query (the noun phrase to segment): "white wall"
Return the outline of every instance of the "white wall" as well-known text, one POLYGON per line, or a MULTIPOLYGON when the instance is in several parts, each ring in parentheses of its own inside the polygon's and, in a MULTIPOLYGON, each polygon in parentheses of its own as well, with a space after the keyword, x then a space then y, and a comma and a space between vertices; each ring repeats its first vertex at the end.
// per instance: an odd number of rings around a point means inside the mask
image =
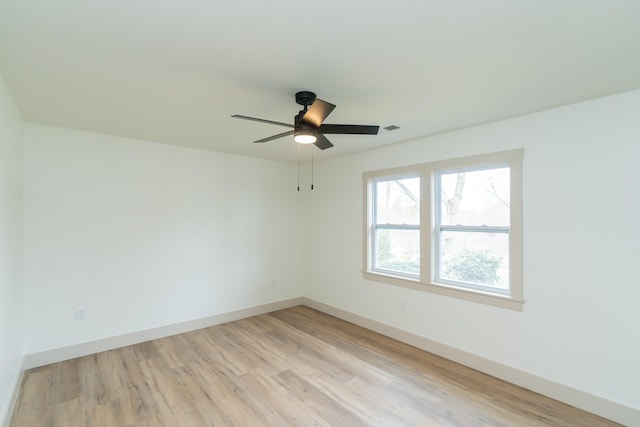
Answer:
POLYGON ((22 120, 2 77, 0 77, 0 423, 6 417, 12 392, 16 385, 22 365, 22 184, 23 155, 22 132, 22 120))
POLYGON ((293 165, 32 124, 25 124, 24 235, 25 350, 28 354, 200 318, 301 295, 299 222, 301 201, 295 189, 296 170, 293 165), (75 308, 84 308, 85 321, 75 321, 75 308))
POLYGON ((307 199, 305 218, 315 226, 307 231, 304 293, 306 297, 553 381, 640 410, 640 282, 637 263, 640 252, 640 90, 387 147, 319 163, 315 169, 317 188, 307 199), (365 280, 361 277, 363 201, 361 175, 363 171, 524 147, 524 290, 526 301, 523 313, 365 280), (401 311, 400 299, 408 300, 408 310, 401 311))

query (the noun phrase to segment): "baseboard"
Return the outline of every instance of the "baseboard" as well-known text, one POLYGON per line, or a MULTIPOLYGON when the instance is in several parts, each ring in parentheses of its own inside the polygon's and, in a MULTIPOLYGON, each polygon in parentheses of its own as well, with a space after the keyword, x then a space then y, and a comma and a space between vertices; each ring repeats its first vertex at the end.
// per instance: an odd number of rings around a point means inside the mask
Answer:
POLYGON ((7 403, 2 410, 3 411, 0 415, 0 426, 5 427, 9 427, 10 422, 18 399, 24 374, 25 368, 25 361, 24 356, 20 362, 19 369, 15 376, 14 380, 11 385, 9 393, 9 398, 7 403))
POLYGON ((304 297, 303 304, 325 313, 421 349, 514 384, 603 417, 628 426, 640 426, 640 410, 562 384, 464 351, 371 319, 350 312, 345 310, 304 297))
POLYGON ((24 369, 29 369, 117 348, 191 331, 266 313, 303 304, 302 296, 289 299, 213 315, 206 317, 130 333, 96 340, 25 355, 24 360, 24 369))

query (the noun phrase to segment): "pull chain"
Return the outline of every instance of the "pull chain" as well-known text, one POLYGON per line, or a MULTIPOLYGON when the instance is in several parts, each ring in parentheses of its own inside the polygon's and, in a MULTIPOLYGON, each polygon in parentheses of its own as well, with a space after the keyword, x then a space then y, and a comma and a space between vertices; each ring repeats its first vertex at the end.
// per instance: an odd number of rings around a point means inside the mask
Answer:
POLYGON ((311 190, 315 189, 314 188, 313 180, 314 170, 314 157, 312 153, 311 172, 311 190))
POLYGON ((297 186, 297 190, 299 193, 300 189, 300 146, 301 145, 297 144, 297 186))

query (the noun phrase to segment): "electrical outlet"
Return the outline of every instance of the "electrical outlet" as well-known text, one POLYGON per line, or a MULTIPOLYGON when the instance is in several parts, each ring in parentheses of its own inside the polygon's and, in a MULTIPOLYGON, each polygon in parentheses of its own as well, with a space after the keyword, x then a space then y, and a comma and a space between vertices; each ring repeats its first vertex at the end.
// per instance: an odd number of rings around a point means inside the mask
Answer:
POLYGON ((75 311, 75 320, 77 321, 81 321, 85 320, 85 312, 84 308, 77 308, 75 311))

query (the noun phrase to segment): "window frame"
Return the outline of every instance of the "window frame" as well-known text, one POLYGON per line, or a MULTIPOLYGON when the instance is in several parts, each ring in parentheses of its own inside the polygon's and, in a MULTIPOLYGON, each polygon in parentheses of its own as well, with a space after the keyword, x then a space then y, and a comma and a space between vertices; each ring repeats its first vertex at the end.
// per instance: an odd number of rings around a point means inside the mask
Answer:
POLYGON ((514 310, 521 311, 524 303, 522 277, 523 264, 522 249, 522 160, 524 156, 523 148, 505 151, 443 160, 406 166, 367 172, 363 172, 364 198, 363 266, 362 273, 365 279, 429 292, 514 310), (435 191, 435 173, 459 169, 490 167, 508 164, 510 172, 510 222, 508 235, 509 241, 509 288, 507 292, 503 292, 481 287, 461 286, 455 283, 436 282, 436 248, 435 217, 437 210, 435 191), (389 271, 373 270, 373 252, 372 223, 373 219, 372 204, 376 202, 372 183, 382 178, 404 177, 407 176, 420 176, 420 278, 408 277, 389 271))

